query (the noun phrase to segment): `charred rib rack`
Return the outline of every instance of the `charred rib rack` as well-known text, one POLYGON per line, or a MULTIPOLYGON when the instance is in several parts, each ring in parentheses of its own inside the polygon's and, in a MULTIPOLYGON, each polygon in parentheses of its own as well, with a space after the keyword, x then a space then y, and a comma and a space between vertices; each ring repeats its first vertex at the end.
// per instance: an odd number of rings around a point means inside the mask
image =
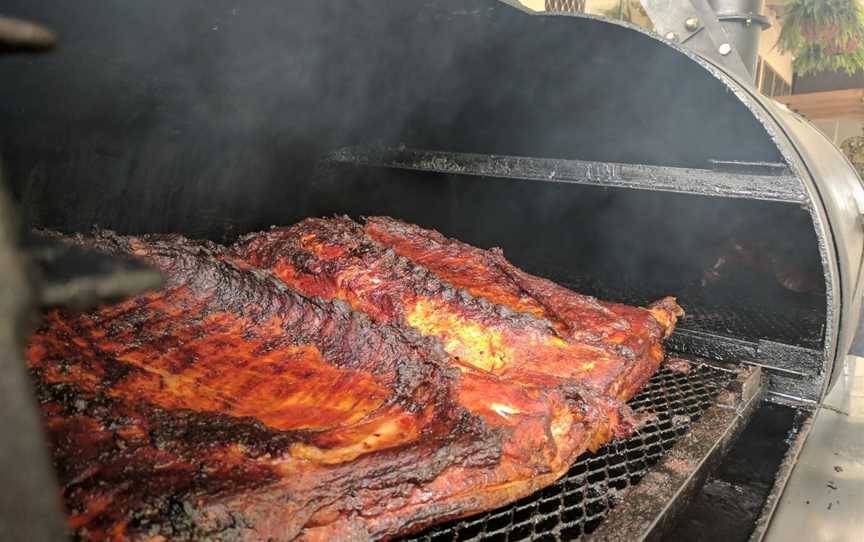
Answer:
POLYGON ((167 276, 166 289, 84 313, 49 311, 44 325, 31 339, 27 356, 38 390, 72 526, 83 539, 167 537, 173 539, 237 536, 254 539, 383 539, 509 503, 555 481, 582 452, 630 429, 629 410, 623 403, 655 371, 662 358, 661 344, 681 310, 669 299, 647 310, 596 302, 520 272, 498 254, 488 253, 395 221, 375 218, 365 228, 347 219, 305 221, 294 227, 249 237, 233 249, 173 236, 121 237, 106 231, 74 242, 111 253, 139 255, 167 276), (422 247, 462 256, 456 261, 422 262, 422 247), (457 272, 460 265, 480 271, 475 288, 457 272))
POLYGON ((380 321, 394 321, 413 327, 425 335, 437 336, 465 374, 507 374, 507 378, 542 379, 540 375, 576 380, 612 398, 627 400, 647 380, 662 360, 661 340, 669 335, 681 310, 670 297, 654 304, 650 310, 609 303, 575 293, 515 268, 497 251, 486 251, 449 239, 435 232, 386 218, 371 218, 364 227, 346 218, 306 220, 293 227, 249 235, 236 246, 237 253, 256 266, 270 268, 291 287, 309 295, 343 299, 380 321))
POLYGON ((310 300, 290 292, 269 274, 232 265, 217 249, 175 237, 145 240, 107 235, 92 242, 144 256, 160 267, 170 279, 166 290, 81 315, 49 312, 45 328, 32 338, 28 355, 37 383, 72 525, 85 538, 142 537, 159 533, 174 538, 216 536, 231 530, 251 531, 258 538, 290 539, 303 532, 310 536, 317 528, 349 534, 351 523, 337 521, 345 507, 369 511, 405 497, 406 484, 431 482, 451 464, 466 468, 494 465, 500 452, 497 436, 452 400, 453 376, 446 366, 446 357, 431 341, 407 330, 376 324, 341 304, 310 300))

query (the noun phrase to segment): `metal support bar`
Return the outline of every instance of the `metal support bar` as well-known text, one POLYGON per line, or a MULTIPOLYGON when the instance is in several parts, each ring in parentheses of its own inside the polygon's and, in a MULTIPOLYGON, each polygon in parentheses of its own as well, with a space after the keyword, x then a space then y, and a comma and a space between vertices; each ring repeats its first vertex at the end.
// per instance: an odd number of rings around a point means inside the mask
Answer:
POLYGON ((610 513, 602 526, 586 539, 592 542, 609 542, 625 540, 642 542, 660 540, 673 524, 677 515, 684 510, 710 473, 719 463, 749 421, 764 392, 762 376, 758 368, 741 370, 728 389, 720 394, 715 405, 703 413, 698 426, 680 440, 657 466, 636 486, 628 493, 626 499, 610 513))
POLYGON ((49 49, 55 46, 57 41, 57 35, 46 27, 30 22, 3 16, 0 16, 0 52, 17 50, 34 51, 49 49))
POLYGON ((758 173, 741 172, 743 164, 717 164, 715 170, 585 161, 578 160, 492 155, 391 147, 346 147, 334 151, 325 157, 325 163, 431 172, 453 175, 466 175, 475 176, 654 190, 713 196, 737 197, 785 202, 804 203, 807 198, 800 181, 785 168, 769 167, 765 164, 750 164, 750 169, 761 169, 758 173))
POLYGON ((158 270, 134 258, 106 254, 76 246, 45 232, 31 232, 26 237, 23 248, 37 277, 37 303, 45 308, 59 306, 81 310, 108 301, 114 301, 162 287, 165 279, 158 270))
POLYGON ((0 540, 57 541, 66 539, 65 524, 61 514, 60 494, 50 462, 39 413, 22 354, 24 350, 23 338, 25 325, 32 317, 31 292, 17 245, 17 229, 11 217, 12 208, 3 191, 0 178, 0 289, 0 311, 4 315, 0 322, 0 436, 0 536, 0 540))
POLYGON ((768 383, 769 399, 779 398, 797 403, 808 403, 817 400, 824 378, 821 372, 822 354, 821 350, 814 350, 762 340, 754 342, 679 327, 667 341, 668 350, 687 355, 725 361, 736 361, 762 368, 765 379, 768 383))

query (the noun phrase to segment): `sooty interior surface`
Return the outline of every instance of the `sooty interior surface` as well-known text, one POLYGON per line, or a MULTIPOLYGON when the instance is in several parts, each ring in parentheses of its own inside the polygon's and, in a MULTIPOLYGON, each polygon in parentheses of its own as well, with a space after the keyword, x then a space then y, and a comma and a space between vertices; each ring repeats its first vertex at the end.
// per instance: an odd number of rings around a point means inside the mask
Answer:
POLYGON ((744 542, 749 540, 772 490, 785 456, 809 414, 805 411, 777 404, 765 403, 759 407, 739 438, 714 472, 710 474, 705 484, 681 517, 669 535, 667 540, 699 540, 705 542, 744 542))
POLYGON ((314 213, 301 205, 318 158, 337 148, 357 144, 406 145, 412 148, 705 168, 712 160, 783 161, 764 128, 734 93, 696 62, 657 39, 617 25, 579 17, 528 14, 495 0, 261 0, 248 10, 232 0, 159 0, 133 5, 102 1, 85 10, 64 0, 6 0, 4 13, 42 22, 60 33, 60 47, 45 56, 16 56, 0 59, 3 98, 0 102, 0 149, 8 179, 33 223, 66 231, 84 229, 95 223, 126 233, 179 232, 195 236, 231 235, 276 223, 291 223, 314 213))

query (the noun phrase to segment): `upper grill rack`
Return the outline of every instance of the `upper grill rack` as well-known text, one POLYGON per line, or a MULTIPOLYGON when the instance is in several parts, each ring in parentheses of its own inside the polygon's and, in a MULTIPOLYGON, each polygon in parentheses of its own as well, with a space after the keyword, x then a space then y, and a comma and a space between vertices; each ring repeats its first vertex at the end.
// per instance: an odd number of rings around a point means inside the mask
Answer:
POLYGON ((652 466, 658 463, 677 441, 695 425, 706 410, 713 405, 718 394, 735 379, 735 373, 709 365, 693 364, 689 373, 678 373, 665 368, 660 370, 630 403, 637 412, 656 416, 627 439, 612 442, 593 454, 584 454, 563 478, 548 488, 506 507, 476 516, 436 527, 406 539, 412 542, 497 542, 574 540, 597 529, 614 506, 624 499, 626 490, 638 484, 652 466))
POLYGON ((793 175, 781 164, 757 163, 714 163, 716 167, 725 171, 586 161, 580 160, 492 155, 387 147, 348 147, 334 151, 327 156, 327 162, 335 163, 431 172, 444 174, 480 176, 616 187, 637 188, 713 196, 738 197, 786 202, 805 203, 808 197, 799 179, 793 175))

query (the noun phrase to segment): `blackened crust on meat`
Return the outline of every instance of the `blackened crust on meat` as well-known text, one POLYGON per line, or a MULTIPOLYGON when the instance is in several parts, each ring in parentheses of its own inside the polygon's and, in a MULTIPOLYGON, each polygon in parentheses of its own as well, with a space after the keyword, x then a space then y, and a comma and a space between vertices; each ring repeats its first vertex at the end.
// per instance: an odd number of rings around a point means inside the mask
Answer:
MULTIPOLYGON (((229 313, 248 320, 248 333, 254 334, 256 327, 279 317, 282 332, 279 338, 297 345, 315 344, 331 364, 341 368, 365 371, 384 377, 386 383, 398 391, 412 391, 430 378, 452 378, 455 372, 447 366, 447 358, 439 343, 405 327, 372 325, 365 313, 353 311, 345 302, 302 296, 291 290, 268 271, 250 267, 228 254, 224 248, 211 242, 191 240, 179 235, 150 235, 138 238, 120 236, 110 231, 97 230, 91 238, 78 237, 78 242, 106 252, 137 255, 158 266, 166 274, 168 295, 176 288, 189 288, 201 303, 201 313, 195 317, 200 322, 213 313, 229 313)), ((123 313, 122 325, 139 324, 162 313, 147 296, 140 296, 130 303, 135 307, 123 313)), ((115 320, 111 318, 98 322, 103 329, 110 329, 115 320)), ((269 348, 265 342, 261 350, 269 348)))
POLYGON ((232 538, 289 540, 311 529, 333 531, 349 517, 348 528, 378 538, 361 515, 409 496, 450 468, 482 469, 496 466, 501 456, 500 434, 460 406, 453 395, 459 379, 437 342, 403 327, 376 324, 344 304, 299 296, 267 272, 232 260, 220 247, 175 236, 121 237, 107 231, 74 241, 111 252, 136 254, 159 266, 169 279, 166 289, 81 314, 53 311, 45 314, 46 324, 31 338, 27 357, 42 407, 72 526, 80 539, 167 537, 171 539, 232 538))
MULTIPOLYGON (((378 322, 398 321, 405 324, 405 302, 412 298, 436 298, 446 303, 452 303, 479 321, 492 325, 504 323, 513 327, 525 327, 541 332, 550 331, 550 323, 523 312, 518 312, 505 305, 496 305, 481 297, 472 296, 467 290, 455 287, 428 270, 394 251, 376 243, 366 235, 361 225, 344 216, 332 219, 308 219, 290 228, 275 228, 265 232, 250 234, 241 238, 233 247, 238 256, 252 265, 272 269, 283 279, 288 266, 299 275, 321 279, 304 285, 303 291, 317 292, 327 299, 341 299, 327 281, 347 271, 365 269, 369 275, 381 280, 374 290, 375 302, 351 304, 356 308, 362 307, 378 322)), ((300 283, 288 282, 293 288, 300 283)))

